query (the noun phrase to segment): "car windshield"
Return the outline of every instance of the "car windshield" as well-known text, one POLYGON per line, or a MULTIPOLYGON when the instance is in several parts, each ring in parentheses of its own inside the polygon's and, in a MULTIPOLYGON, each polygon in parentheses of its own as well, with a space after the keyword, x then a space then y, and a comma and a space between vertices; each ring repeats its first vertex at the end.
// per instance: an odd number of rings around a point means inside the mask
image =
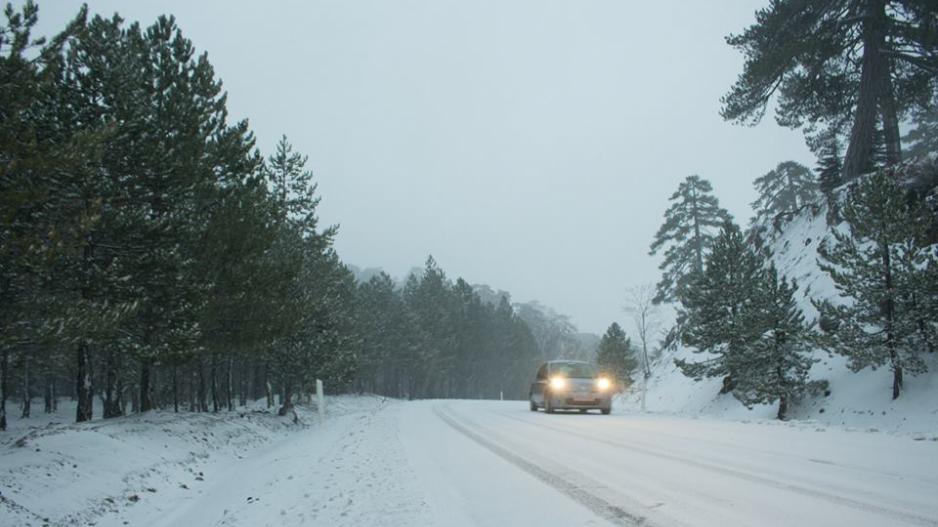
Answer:
POLYGON ((552 375, 557 375, 572 378, 592 378, 596 376, 596 370, 592 365, 585 363, 570 362, 568 363, 552 363, 550 369, 552 375))

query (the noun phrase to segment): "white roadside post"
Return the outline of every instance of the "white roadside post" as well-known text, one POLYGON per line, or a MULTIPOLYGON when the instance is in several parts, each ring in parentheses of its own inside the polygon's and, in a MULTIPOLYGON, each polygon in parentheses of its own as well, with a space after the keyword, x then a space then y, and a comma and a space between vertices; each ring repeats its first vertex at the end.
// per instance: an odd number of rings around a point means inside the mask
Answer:
POLYGON ((324 422, 324 413, 325 411, 324 404, 323 382, 319 379, 316 379, 317 406, 320 422, 324 422))
POLYGON ((646 402, 647 386, 650 376, 646 370, 643 375, 642 389, 641 396, 641 412, 646 412, 646 402))

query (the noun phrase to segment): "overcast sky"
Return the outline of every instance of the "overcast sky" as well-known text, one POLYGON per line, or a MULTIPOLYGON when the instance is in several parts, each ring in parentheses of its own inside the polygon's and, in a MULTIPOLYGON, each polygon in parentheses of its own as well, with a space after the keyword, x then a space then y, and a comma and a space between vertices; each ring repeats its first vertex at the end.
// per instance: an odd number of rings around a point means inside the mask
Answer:
MULTIPOLYGON (((268 155, 282 133, 308 158, 322 194, 321 220, 341 225, 336 246, 344 261, 363 267, 380 267, 400 276, 432 254, 450 276, 510 291, 515 301, 537 300, 571 316, 581 330, 600 333, 613 321, 625 321, 621 308, 625 287, 658 280, 657 260, 646 254, 671 194, 685 176, 696 173, 712 182, 719 200, 740 221, 748 220, 753 180, 787 158, 813 165, 800 133, 778 127, 771 117, 754 129, 722 122, 718 102, 740 72, 743 57, 724 43, 725 35, 743 30, 768 0, 657 0, 649 3, 618 0, 426 0, 245 2, 221 1, 90 1, 90 10, 150 24, 160 13, 172 14, 199 51, 206 51, 228 93, 233 118, 249 118, 260 148, 268 155)), ((40 0, 40 32, 58 31, 80 6, 78 2, 40 0)))

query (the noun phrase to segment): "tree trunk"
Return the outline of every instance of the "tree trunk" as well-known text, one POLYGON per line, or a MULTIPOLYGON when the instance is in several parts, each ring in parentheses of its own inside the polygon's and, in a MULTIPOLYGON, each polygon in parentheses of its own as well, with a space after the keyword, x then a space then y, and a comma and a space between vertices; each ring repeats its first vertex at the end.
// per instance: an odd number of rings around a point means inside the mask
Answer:
POLYGON ((887 61, 880 51, 885 43, 886 16, 885 11, 885 0, 867 0, 862 32, 863 48, 862 66, 858 100, 843 169, 844 182, 850 181, 873 168, 873 157, 876 125, 882 96, 887 84, 886 80, 890 74, 887 61))
POLYGON ((226 375, 226 383, 225 392, 227 411, 233 411, 233 405, 232 401, 233 397, 233 376, 232 372, 233 364, 233 358, 229 356, 227 360, 226 375))
POLYGON ((728 375, 723 378, 722 382, 722 386, 719 393, 724 394, 732 392, 735 386, 735 382, 733 380, 732 376, 728 375))
POLYGON ((900 364, 896 364, 893 368, 894 377, 893 382, 892 400, 897 399, 900 395, 901 390, 903 383, 903 369, 900 364))
POLYGON ((882 261, 885 290, 887 294, 883 307, 885 322, 884 330, 886 337, 886 346, 889 352, 892 369, 894 373, 892 399, 894 400, 899 397, 902 386, 902 367, 899 355, 894 331, 895 325, 895 305, 893 296, 893 283, 891 265, 891 257, 888 240, 883 239, 879 245, 882 252, 882 261))
POLYGON ((93 415, 93 391, 90 352, 89 345, 83 341, 77 345, 77 368, 76 389, 77 399, 76 422, 82 422, 91 420, 93 415))
POLYGON ((152 365, 149 359, 145 359, 141 365, 140 390, 140 404, 139 408, 140 412, 144 412, 152 410, 154 407, 152 395, 153 388, 152 385, 152 365))
POLYGON ((7 428, 6 409, 6 405, 8 385, 8 372, 9 368, 8 351, 7 347, 3 347, 2 352, 0 352, 0 431, 5 431, 7 428))
POLYGON ((891 61, 884 59, 886 66, 886 72, 883 79, 883 86, 880 103, 880 112, 883 124, 886 152, 886 161, 888 165, 895 165, 901 162, 901 142, 899 126, 899 122, 891 76, 891 61))
POLYGON ((248 376, 246 369, 246 365, 242 364, 238 369, 239 375, 239 407, 245 407, 247 403, 248 391, 250 387, 248 376))
POLYGON ((695 259, 696 267, 695 272, 699 274, 703 273, 704 266, 703 261, 703 251, 699 220, 698 205, 698 197, 695 189, 693 192, 692 213, 694 225, 694 241, 695 259))
POLYGON ((278 415, 283 416, 287 415, 293 407, 292 399, 294 394, 292 392, 293 388, 291 382, 285 382, 283 389, 283 393, 281 402, 281 406, 278 412, 278 415))
POLYGON ((173 399, 174 413, 179 413, 179 388, 177 376, 177 371, 178 369, 176 365, 172 365, 172 385, 173 399))
POLYGON ((46 379, 44 394, 44 413, 55 413, 55 381, 54 376, 50 375, 46 379))
POLYGON ((23 356, 23 375, 22 390, 23 405, 21 418, 25 419, 30 417, 31 409, 30 378, 30 353, 28 349, 23 356))
POLYGON ((212 353, 210 373, 210 385, 213 408, 213 412, 217 413, 219 410, 219 399, 217 385, 217 354, 212 353))
POLYGON ((106 357, 105 372, 105 399, 103 413, 104 418, 112 418, 121 416, 123 413, 120 400, 122 389, 119 373, 118 357, 113 349, 108 352, 106 357))
POLYGON ((779 407, 777 415, 777 419, 781 420, 785 420, 787 416, 788 406, 788 397, 785 393, 779 396, 779 407))
POLYGON ((190 371, 188 375, 188 408, 190 412, 196 411, 196 393, 195 384, 196 374, 194 371, 190 371))
POLYGON ((204 366, 200 357, 197 361, 199 390, 198 397, 198 404, 199 412, 206 412, 208 409, 205 377, 204 372, 204 366))

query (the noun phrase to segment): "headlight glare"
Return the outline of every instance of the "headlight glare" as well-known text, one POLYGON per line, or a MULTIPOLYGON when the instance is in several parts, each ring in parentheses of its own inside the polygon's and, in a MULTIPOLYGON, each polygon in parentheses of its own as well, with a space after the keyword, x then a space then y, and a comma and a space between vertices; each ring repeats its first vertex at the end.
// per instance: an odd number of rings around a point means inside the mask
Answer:
POLYGON ((605 391, 611 388, 611 381, 607 378, 601 377, 596 380, 596 384, 597 388, 601 391, 605 391))
POLYGON ((554 377, 550 379, 550 385, 551 389, 556 390, 561 390, 566 388, 566 380, 562 377, 554 377))

